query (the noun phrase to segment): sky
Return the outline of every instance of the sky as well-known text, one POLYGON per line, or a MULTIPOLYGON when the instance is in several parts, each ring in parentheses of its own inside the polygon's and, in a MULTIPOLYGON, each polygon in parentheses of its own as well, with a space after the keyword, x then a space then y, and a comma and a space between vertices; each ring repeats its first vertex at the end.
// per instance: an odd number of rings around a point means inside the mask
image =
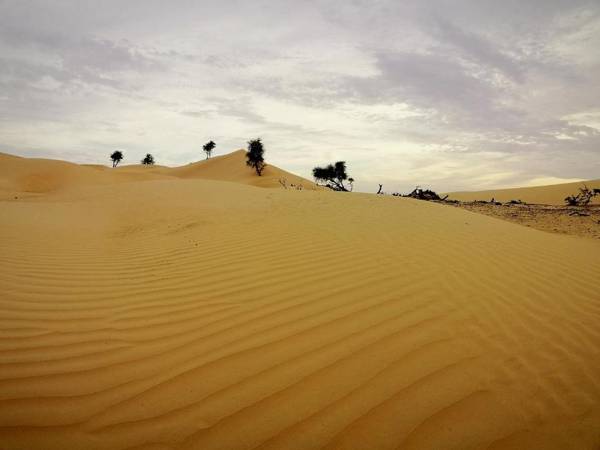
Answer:
POLYGON ((183 165, 203 158, 202 145, 210 139, 217 143, 214 156, 245 147, 248 139, 262 138, 267 162, 309 178, 313 167, 344 159, 358 191, 373 192, 383 183, 385 192, 406 192, 418 185, 442 192, 543 184, 600 178, 600 0, 472 0, 328 0, 233 1, 149 0, 0 0, 0 151, 23 156, 65 159, 73 162, 110 164, 109 154, 118 148, 125 153, 124 163, 137 163, 148 151, 162 165, 183 165))

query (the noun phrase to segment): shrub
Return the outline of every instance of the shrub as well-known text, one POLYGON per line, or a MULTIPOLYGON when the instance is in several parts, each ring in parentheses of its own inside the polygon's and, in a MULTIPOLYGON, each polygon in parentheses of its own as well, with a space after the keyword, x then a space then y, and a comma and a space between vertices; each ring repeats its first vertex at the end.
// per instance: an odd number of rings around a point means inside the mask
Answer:
MULTIPOLYGON (((346 163, 343 161, 339 161, 334 164, 330 164, 324 167, 315 167, 313 170, 313 176, 318 184, 321 183, 332 190, 348 192, 348 190, 343 182, 349 178, 346 172, 346 163)), ((349 182, 352 187, 354 179, 350 178, 349 182)))
POLYGON ((150 154, 148 152, 144 158, 141 162, 144 165, 154 165, 155 163, 154 157, 150 154))
POLYGON ((417 186, 412 192, 405 196, 421 200, 432 201, 432 200, 439 201, 443 201, 447 199, 448 195, 442 198, 435 192, 431 190, 427 189, 424 190, 417 186))

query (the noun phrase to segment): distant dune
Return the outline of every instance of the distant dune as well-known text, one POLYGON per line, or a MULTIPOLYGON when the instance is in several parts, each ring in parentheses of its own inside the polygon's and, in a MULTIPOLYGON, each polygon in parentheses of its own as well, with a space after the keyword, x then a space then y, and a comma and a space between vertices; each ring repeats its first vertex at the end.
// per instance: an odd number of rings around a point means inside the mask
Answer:
POLYGON ((256 176, 253 170, 245 165, 245 150, 239 150, 231 153, 179 167, 172 168, 163 166, 125 165, 113 169, 103 165, 80 165, 57 160, 26 158, 0 153, 0 195, 14 192, 37 193, 45 193, 82 186, 110 184, 114 183, 179 178, 189 179, 196 178, 236 182, 261 187, 281 187, 280 180, 295 186, 302 185, 303 189, 317 189, 316 185, 310 181, 271 165, 267 166, 261 177, 256 176))
POLYGON ((278 187, 280 177, 312 187, 311 183, 271 166, 260 180, 245 166, 241 151, 179 168, 125 166, 114 169, 0 155, 0 449, 27 449, 353 449, 599 449, 600 440, 600 241, 546 233, 456 208, 405 198, 308 190, 260 189, 255 186, 278 187))
MULTIPOLYGON (((512 200, 521 200, 528 203, 555 205, 564 205, 564 201, 565 197, 579 193, 579 188, 585 185, 589 188, 600 188, 600 179, 588 181, 541 186, 517 188, 467 192, 455 192, 449 193, 449 198, 462 201, 484 200, 488 201, 494 198, 496 201, 505 202, 512 200)), ((596 199, 594 203, 600 203, 600 199, 596 199)))

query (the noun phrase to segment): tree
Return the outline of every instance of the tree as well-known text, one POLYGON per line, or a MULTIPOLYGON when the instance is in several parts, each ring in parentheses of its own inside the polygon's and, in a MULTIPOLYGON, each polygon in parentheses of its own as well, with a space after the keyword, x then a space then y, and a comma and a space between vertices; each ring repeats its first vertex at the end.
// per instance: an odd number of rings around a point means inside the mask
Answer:
POLYGON ((117 150, 112 153, 110 157, 112 161, 113 165, 112 167, 115 168, 118 164, 124 157, 123 153, 122 152, 117 150))
POLYGON ((147 165, 154 165, 155 163, 154 157, 150 154, 148 153, 141 162, 142 164, 147 165))
POLYGON ((216 146, 215 142, 211 140, 203 146, 203 150, 206 154, 206 159, 208 159, 211 157, 212 151, 216 146))
POLYGON ((246 162, 247 166, 254 168, 259 177, 262 173, 267 164, 264 161, 264 147, 262 143, 260 138, 248 141, 248 150, 246 154, 247 161, 246 162))
MULTIPOLYGON (((333 190, 348 192, 348 191, 343 182, 349 178, 346 172, 346 163, 343 161, 339 161, 334 164, 330 164, 325 167, 315 167, 313 170, 313 176, 317 183, 322 182, 327 187, 333 190)), ((354 182, 353 178, 350 184, 354 182)))

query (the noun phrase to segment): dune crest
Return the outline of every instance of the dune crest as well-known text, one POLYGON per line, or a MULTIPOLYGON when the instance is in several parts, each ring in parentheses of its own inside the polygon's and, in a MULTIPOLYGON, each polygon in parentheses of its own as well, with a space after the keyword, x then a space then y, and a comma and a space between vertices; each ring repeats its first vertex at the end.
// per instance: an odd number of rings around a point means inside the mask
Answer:
POLYGON ((58 162, 1 157, 0 174, 3 190, 23 187, 22 174, 51 174, 58 189, 38 189, 36 198, 0 200, 0 447, 11 449, 368 449, 482 449, 563 448, 597 449, 600 444, 600 295, 600 242, 549 234, 455 208, 410 199, 360 194, 254 188, 274 181, 285 172, 273 167, 259 181, 239 169, 240 152, 175 169, 129 167, 107 170, 58 162))
MULTIPOLYGON (((493 198, 497 201, 502 202, 507 202, 511 200, 521 200, 524 202, 534 204, 559 205, 565 205, 564 201, 565 197, 579 193, 579 188, 585 185, 591 189, 595 188, 600 189, 600 180, 590 180, 579 182, 558 184, 543 186, 525 187, 505 189, 498 189, 479 191, 452 192, 448 194, 450 199, 465 201, 483 200, 488 201, 493 198)), ((600 204, 600 199, 596 199, 591 203, 600 204)))
POLYGON ((292 185, 311 190, 318 189, 313 182, 271 165, 267 166, 261 177, 257 177, 253 170, 245 164, 245 150, 241 149, 228 154, 174 168, 159 165, 147 166, 140 164, 120 166, 114 169, 99 165, 81 165, 58 160, 26 158, 0 153, 0 195, 8 196, 15 193, 39 194, 85 186, 104 185, 122 182, 131 182, 173 178, 218 180, 246 184, 259 187, 274 188, 283 188, 281 182, 285 182, 288 188, 292 185))

